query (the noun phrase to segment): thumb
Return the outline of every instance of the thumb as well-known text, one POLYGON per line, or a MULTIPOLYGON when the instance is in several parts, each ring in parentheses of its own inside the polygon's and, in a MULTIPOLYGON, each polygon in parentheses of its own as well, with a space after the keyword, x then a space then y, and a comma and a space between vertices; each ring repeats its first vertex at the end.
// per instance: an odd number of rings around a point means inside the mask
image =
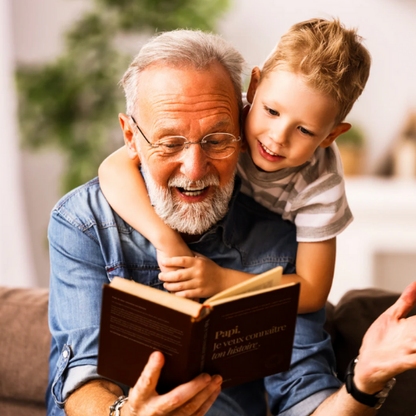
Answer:
POLYGON ((413 282, 407 287, 401 295, 399 299, 386 311, 396 318, 399 319, 405 318, 411 310, 416 304, 416 282, 413 282))
POLYGON ((156 388, 164 362, 164 355, 160 352, 156 351, 151 354, 147 363, 134 387, 129 391, 129 404, 132 409, 136 409, 140 407, 142 403, 151 397, 157 395, 156 388))

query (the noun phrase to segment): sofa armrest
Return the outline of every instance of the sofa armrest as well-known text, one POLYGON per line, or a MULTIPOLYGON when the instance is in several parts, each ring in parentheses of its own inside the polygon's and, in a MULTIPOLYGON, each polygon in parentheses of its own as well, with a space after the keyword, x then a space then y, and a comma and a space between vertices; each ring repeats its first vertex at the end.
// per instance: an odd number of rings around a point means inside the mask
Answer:
POLYGON ((48 381, 48 361, 51 337, 48 326, 48 289, 0 288, 0 402, 23 403, 45 406, 45 394, 48 381))

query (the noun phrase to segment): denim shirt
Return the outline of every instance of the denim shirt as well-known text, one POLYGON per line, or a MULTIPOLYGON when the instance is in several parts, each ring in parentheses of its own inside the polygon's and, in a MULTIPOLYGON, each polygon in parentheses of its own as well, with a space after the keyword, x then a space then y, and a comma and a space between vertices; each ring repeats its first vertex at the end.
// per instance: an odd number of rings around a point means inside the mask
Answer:
MULTIPOLYGON (((101 192, 98 177, 63 197, 53 209, 49 227, 49 236, 51 268, 49 314, 49 324, 52 335, 49 375, 49 384, 46 396, 48 415, 64 415, 63 409, 67 396, 86 381, 99 377, 96 372, 102 289, 103 283, 109 283, 115 275, 163 290, 162 282, 158 279, 159 270, 154 246, 145 238, 120 218, 111 208, 101 192)), ((314 314, 298 315, 291 369, 287 372, 224 390, 227 397, 234 401, 241 411, 235 414, 254 416, 265 415, 265 387, 273 414, 294 415, 308 415, 340 385, 333 372, 334 359, 328 335, 322 329, 325 318, 324 310, 314 314)), ((196 242, 189 245, 191 249, 208 257, 221 266, 250 273, 258 274, 281 265, 286 273, 294 273, 297 247, 295 226, 259 205, 252 199, 238 192, 239 185, 238 181, 226 216, 196 242)), ((127 394, 127 386, 121 386, 127 394)))

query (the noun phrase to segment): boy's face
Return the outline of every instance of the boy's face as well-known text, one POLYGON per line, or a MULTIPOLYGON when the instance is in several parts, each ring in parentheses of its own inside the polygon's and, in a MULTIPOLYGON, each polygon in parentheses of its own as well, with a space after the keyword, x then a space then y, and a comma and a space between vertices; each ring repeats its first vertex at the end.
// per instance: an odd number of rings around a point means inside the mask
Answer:
POLYGON ((245 136, 251 151, 252 158, 257 167, 265 171, 276 171, 283 168, 299 166, 309 160, 318 146, 327 147, 341 134, 349 129, 350 125, 346 123, 341 123, 334 127, 334 122, 338 112, 338 107, 332 98, 307 86, 301 75, 295 73, 277 69, 268 74, 259 84, 260 71, 256 67, 253 71, 247 97, 248 101, 252 104, 247 116, 245 124, 245 136))

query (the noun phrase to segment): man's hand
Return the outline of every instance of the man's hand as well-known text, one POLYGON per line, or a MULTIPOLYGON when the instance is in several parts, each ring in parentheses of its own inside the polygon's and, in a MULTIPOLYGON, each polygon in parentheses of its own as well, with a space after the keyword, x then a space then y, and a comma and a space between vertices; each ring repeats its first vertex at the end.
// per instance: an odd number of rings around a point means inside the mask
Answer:
POLYGON ((378 391, 383 389, 389 379, 407 370, 416 368, 416 316, 405 318, 411 309, 416 305, 416 282, 412 282, 405 290, 395 304, 385 311, 371 326, 364 337, 355 371, 354 381, 358 389, 369 394, 373 394, 378 391))
POLYGON ((196 256, 190 257, 186 256, 182 257, 165 258, 162 262, 163 266, 169 268, 177 268, 177 271, 165 272, 159 273, 159 279, 165 282, 163 287, 179 296, 190 298, 207 298, 223 290, 228 287, 226 283, 227 275, 224 271, 228 270, 221 267, 207 257, 197 254, 196 256))
MULTIPOLYGON (((357 363, 355 367, 354 383, 359 390, 368 394, 373 394, 383 389, 391 378, 407 370, 416 368, 416 316, 405 318, 411 309, 416 305, 416 281, 408 286, 396 303, 383 313, 370 327, 364 337, 357 363)), ((375 416, 376 410, 360 403, 352 398, 343 386, 339 391, 328 398, 319 406, 313 414, 315 416, 326 416, 335 414, 341 416, 375 416)))
POLYGON ((156 391, 156 387, 164 361, 163 355, 159 352, 155 352, 150 355, 148 362, 136 384, 129 392, 129 400, 124 406, 121 413, 125 416, 129 415, 138 416, 201 416, 205 414, 214 402, 221 390, 222 378, 217 375, 212 377, 207 374, 202 374, 198 376, 193 380, 185 384, 179 386, 168 393, 160 396, 156 391))

